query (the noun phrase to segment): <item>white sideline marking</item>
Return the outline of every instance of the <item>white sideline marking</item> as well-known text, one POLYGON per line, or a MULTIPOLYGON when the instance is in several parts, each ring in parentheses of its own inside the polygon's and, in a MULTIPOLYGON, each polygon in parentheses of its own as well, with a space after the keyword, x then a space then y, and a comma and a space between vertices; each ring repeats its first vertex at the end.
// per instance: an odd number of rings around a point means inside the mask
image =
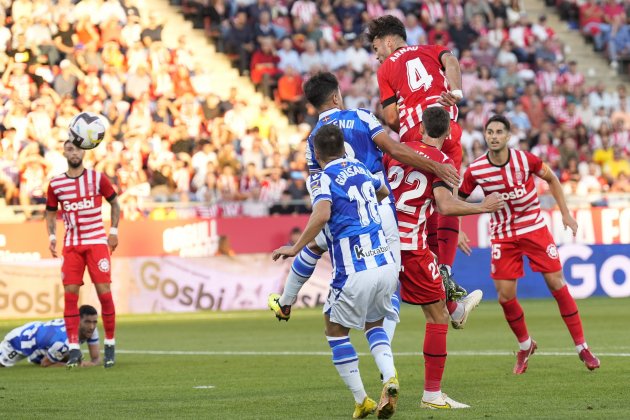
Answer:
MULTIPOLYGON (((180 355, 203 356, 330 356, 331 352, 315 352, 285 351, 271 352, 249 351, 179 351, 157 350, 117 350, 117 353, 126 354, 151 355, 180 355)), ((449 351, 448 356, 513 356, 516 351, 449 351)), ((576 356, 576 352, 535 352, 536 356, 576 356)), ((630 353, 601 353, 597 352, 597 357, 630 357, 630 353)), ((400 357, 413 356, 421 356, 423 353, 415 352, 395 352, 394 356, 400 357)), ((367 356, 371 353, 357 353, 361 356, 367 356)))
POLYGON ((212 389, 216 387, 212 385, 202 385, 200 386, 194 386, 193 389, 212 389))

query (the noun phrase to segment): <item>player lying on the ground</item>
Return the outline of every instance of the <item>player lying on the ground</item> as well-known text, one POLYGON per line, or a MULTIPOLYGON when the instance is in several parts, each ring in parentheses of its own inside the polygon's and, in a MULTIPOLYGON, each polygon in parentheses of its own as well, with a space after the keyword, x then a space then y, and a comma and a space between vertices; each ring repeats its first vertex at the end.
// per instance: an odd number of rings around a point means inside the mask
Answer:
MULTIPOLYGON (((469 406, 448 398, 441 390, 441 381, 446 360, 446 340, 448 329, 449 312, 455 328, 461 328, 471 312, 481 301, 482 291, 476 290, 458 302, 447 301, 437 262, 429 247, 426 232, 426 223, 433 210, 434 203, 441 214, 453 216, 494 212, 503 206, 503 201, 498 194, 489 195, 481 204, 464 203, 453 196, 452 189, 435 175, 416 169, 387 156, 384 160, 391 188, 395 198, 401 239, 402 269, 400 274, 401 298, 403 302, 421 306, 426 319, 423 353, 425 364, 425 381, 421 407, 432 409, 465 408, 469 406)), ((451 161, 440 149, 450 131, 449 115, 442 107, 430 107, 423 114, 424 135, 421 142, 408 142, 407 145, 423 156, 441 163, 451 161)))
MULTIPOLYGON (((561 184, 553 171, 536 156, 528 152, 512 149, 507 146, 510 135, 510 122, 502 115, 494 115, 486 122, 484 135, 489 151, 472 162, 466 171, 459 192, 460 197, 465 199, 480 185, 485 195, 499 193, 507 201, 503 208, 492 214, 490 226, 491 242, 491 275, 506 319, 518 341, 520 349, 513 372, 520 375, 527 370, 529 357, 537 350, 537 344, 528 333, 523 310, 517 299, 517 279, 523 276, 523 257, 527 256, 533 272, 541 272, 546 283, 557 303, 562 317, 574 342, 579 357, 590 371, 600 367, 600 362, 591 352, 585 340, 581 321, 575 301, 570 294, 563 276, 562 267, 554 240, 541 215, 539 199, 534 181, 534 175, 549 183, 549 189, 560 209, 564 226, 570 228, 575 236, 578 226, 568 210, 561 184)), ((467 238, 463 232, 460 239, 460 247, 468 256, 471 252, 467 238)))
POLYGON ((324 229, 333 264, 333 277, 324 311, 327 339, 332 351, 333 364, 355 398, 354 418, 363 418, 376 411, 379 418, 390 418, 395 412, 399 389, 390 341, 382 325, 385 317, 396 320, 397 316, 392 304, 391 297, 398 285, 398 268, 386 239, 377 207, 379 201, 389 196, 390 192, 384 180, 374 176, 364 164, 356 160, 344 158, 345 154, 343 133, 337 126, 330 124, 320 128, 314 138, 314 153, 324 171, 309 176, 309 190, 313 203, 313 210, 305 229, 295 245, 282 247, 272 252, 273 259, 293 257, 324 229), (373 356, 382 376, 384 386, 379 404, 368 397, 361 380, 358 357, 349 337, 350 328, 364 330, 373 356))
MULTIPOLYGON (((37 364, 43 367, 54 366, 64 366, 69 354, 69 346, 64 319, 56 319, 48 322, 31 322, 11 330, 0 344, 0 367, 11 367, 17 362, 26 358, 30 363, 37 364)), ((79 337, 80 343, 87 342, 91 361, 80 362, 82 367, 94 366, 100 364, 99 334, 96 327, 98 318, 96 309, 89 305, 82 305, 80 309, 79 337)))

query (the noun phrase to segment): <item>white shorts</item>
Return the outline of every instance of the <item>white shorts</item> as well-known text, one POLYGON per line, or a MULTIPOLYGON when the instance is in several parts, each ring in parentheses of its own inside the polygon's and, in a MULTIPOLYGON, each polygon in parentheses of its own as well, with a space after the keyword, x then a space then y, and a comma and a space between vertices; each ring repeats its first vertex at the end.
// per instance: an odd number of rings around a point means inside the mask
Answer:
MULTIPOLYGON (((378 206, 379 214, 381 218, 381 225, 385 235, 386 240, 389 246, 399 271, 400 271, 401 261, 400 241, 398 224, 395 211, 391 203, 388 201, 387 205, 383 203, 378 206)), ((318 247, 324 251, 328 251, 328 246, 326 236, 329 233, 325 227, 316 237, 315 241, 318 247)))
POLYGON ((323 310, 330 315, 330 321, 341 325, 347 328, 352 328, 364 330, 366 322, 374 322, 384 318, 398 322, 398 316, 393 307, 391 299, 398 286, 398 271, 395 263, 350 274, 342 289, 331 288, 323 310))
POLYGON ((25 359, 25 356, 17 352, 10 343, 9 340, 18 335, 22 332, 23 327, 18 327, 7 334, 4 340, 0 344, 0 364, 6 367, 11 367, 21 360, 25 359))

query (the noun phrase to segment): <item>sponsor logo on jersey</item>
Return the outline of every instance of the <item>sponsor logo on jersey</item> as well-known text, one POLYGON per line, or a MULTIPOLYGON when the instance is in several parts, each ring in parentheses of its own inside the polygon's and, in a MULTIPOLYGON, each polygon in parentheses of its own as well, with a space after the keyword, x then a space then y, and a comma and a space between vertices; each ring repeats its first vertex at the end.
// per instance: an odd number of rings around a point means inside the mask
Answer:
POLYGON ((109 272, 110 268, 110 264, 108 260, 106 258, 102 258, 97 264, 100 271, 105 273, 109 272))
POLYGON ((546 249, 546 252, 549 257, 553 259, 557 259, 560 257, 559 256, 556 245, 554 244, 549 244, 546 249))
POLYGON ((362 259, 379 255, 384 253, 389 250, 389 245, 380 246, 374 249, 365 249, 358 245, 354 245, 354 251, 357 259, 362 259))
POLYGON ((84 197, 82 201, 75 202, 69 203, 71 202, 64 202, 63 205, 63 209, 66 211, 75 211, 85 209, 90 209, 95 207, 95 202, 94 197, 93 197, 89 199, 84 197))
POLYGON ((516 188, 509 192, 501 193, 501 197, 505 200, 511 200, 520 198, 526 195, 527 193, 525 186, 522 187, 518 188, 516 188))

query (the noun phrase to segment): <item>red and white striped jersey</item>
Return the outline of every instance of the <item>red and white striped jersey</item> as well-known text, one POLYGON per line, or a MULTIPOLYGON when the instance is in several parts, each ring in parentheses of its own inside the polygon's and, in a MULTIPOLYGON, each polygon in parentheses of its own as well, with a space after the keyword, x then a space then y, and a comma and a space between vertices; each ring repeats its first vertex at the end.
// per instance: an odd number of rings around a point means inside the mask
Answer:
MULTIPOLYGON (((433 106, 442 106, 438 103, 441 93, 451 91, 440 58, 445 54, 452 52, 446 48, 438 45, 421 45, 419 46, 408 46, 400 48, 390 55, 378 69, 377 77, 380 93, 380 100, 383 107, 397 102, 400 125, 399 135, 402 142, 418 141, 421 137, 417 128, 413 128, 421 124, 423 111, 427 108, 433 106)), ((446 108, 452 120, 457 122, 458 112, 457 105, 446 108)))
POLYGON ((543 161, 531 153, 510 148, 508 162, 501 166, 495 165, 489 161, 487 154, 480 156, 466 170, 459 192, 460 197, 467 198, 479 184, 485 195, 495 192, 499 193, 506 202, 502 209, 491 214, 490 233, 492 239, 503 239, 525 234, 544 227, 545 225, 540 209, 540 205, 533 175, 542 175, 543 161))
POLYGON ((100 173, 86 168, 81 175, 75 178, 71 178, 65 173, 52 178, 49 184, 46 205, 48 211, 57 211, 61 204, 61 212, 66 231, 65 233, 64 246, 70 246, 100 244, 107 244, 107 237, 103 225, 101 205, 103 196, 109 201, 115 198, 116 194, 110 181, 100 173))
MULTIPOLYGON (((443 181, 432 173, 424 172, 396 160, 387 153, 382 161, 387 172, 390 187, 394 196, 400 236, 401 251, 417 251, 427 248, 426 237, 426 220, 434 212, 433 203, 434 198, 433 189, 439 186, 444 186, 450 189, 443 181)), ((422 156, 437 162, 453 164, 453 161, 437 148, 420 142, 409 142, 405 143, 422 156)))

